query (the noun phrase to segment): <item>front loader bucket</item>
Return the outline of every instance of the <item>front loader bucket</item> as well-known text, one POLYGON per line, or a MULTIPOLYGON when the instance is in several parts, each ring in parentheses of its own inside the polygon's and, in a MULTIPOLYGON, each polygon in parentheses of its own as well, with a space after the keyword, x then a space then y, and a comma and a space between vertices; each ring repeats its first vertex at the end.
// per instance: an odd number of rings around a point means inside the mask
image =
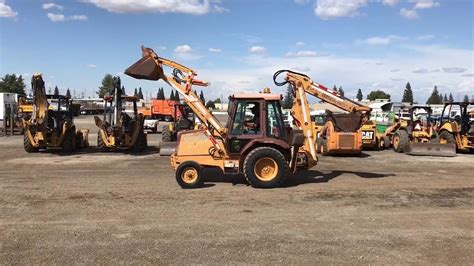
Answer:
POLYGON ((456 156, 456 145, 454 144, 446 144, 424 143, 412 143, 411 146, 410 151, 406 153, 410 155, 421 156, 433 156, 448 157, 452 157, 456 156))
POLYGON ((125 70, 125 74, 137 79, 156 80, 162 79, 165 77, 163 71, 162 67, 159 63, 157 54, 150 48, 146 48, 142 46, 142 58, 136 62, 131 66, 125 70))
POLYGON ((160 142, 159 151, 160 156, 169 156, 175 153, 176 149, 176 142, 160 142))

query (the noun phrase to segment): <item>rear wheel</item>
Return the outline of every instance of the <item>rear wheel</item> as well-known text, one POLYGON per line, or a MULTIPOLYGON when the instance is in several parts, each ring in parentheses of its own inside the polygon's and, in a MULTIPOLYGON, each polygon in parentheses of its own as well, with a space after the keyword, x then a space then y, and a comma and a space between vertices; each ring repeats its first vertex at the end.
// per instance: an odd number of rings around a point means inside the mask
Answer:
POLYGON ((445 130, 443 130, 439 135, 439 143, 442 144, 456 144, 456 142, 454 136, 449 132, 445 130))
POLYGON ((243 172, 246 179, 251 186, 257 188, 273 188, 281 186, 289 174, 289 168, 284 156, 281 152, 273 148, 267 147, 260 147, 251 151, 246 157, 243 164, 243 172))
POLYGON ((169 142, 173 141, 171 139, 171 132, 169 131, 169 127, 167 126, 163 126, 162 131, 162 141, 165 142, 169 142))
POLYGON ((39 148, 38 147, 34 147, 30 141, 26 133, 24 135, 24 148, 26 152, 31 153, 38 152, 39 150, 39 148))
POLYGON ((74 128, 70 128, 65 132, 65 136, 63 142, 62 148, 62 152, 68 153, 73 152, 75 151, 76 147, 75 130, 74 128))
POLYGON ((178 167, 176 171, 176 181, 182 188, 187 189, 197 188, 202 187, 203 183, 204 183, 202 167, 197 163, 193 161, 188 161, 181 163, 178 167))
POLYGON ((137 152, 141 152, 145 150, 146 150, 147 146, 147 137, 143 130, 140 130, 140 131, 134 146, 133 149, 133 150, 137 152))
POLYGON ((106 144, 102 138, 102 136, 101 131, 103 130, 99 130, 97 138, 97 144, 99 151, 103 152, 107 152, 111 150, 106 146, 106 144))
POLYGON ((404 130, 398 130, 393 136, 393 145, 394 151, 401 153, 407 152, 409 151, 410 143, 409 137, 407 132, 404 130))

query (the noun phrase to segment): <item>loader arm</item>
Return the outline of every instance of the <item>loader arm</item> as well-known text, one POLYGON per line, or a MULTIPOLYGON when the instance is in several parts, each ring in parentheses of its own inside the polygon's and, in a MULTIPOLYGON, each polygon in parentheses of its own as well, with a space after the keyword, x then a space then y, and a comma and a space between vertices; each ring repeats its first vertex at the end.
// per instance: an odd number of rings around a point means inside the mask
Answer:
POLYGON ((159 57, 152 49, 142 46, 142 58, 126 70, 125 74, 138 79, 157 80, 163 80, 182 95, 184 100, 198 117, 205 128, 206 134, 213 144, 217 151, 221 154, 225 153, 225 146, 220 142, 216 141, 215 137, 225 140, 226 130, 212 113, 206 108, 204 104, 192 89, 193 85, 205 87, 211 85, 208 82, 195 79, 197 75, 195 71, 171 60, 159 57), (164 75, 163 65, 173 69, 172 75, 164 75))
POLYGON ((275 73, 273 78, 276 85, 281 86, 287 84, 291 87, 294 98, 291 114, 293 116, 295 125, 299 128, 303 130, 305 137, 304 149, 310 153, 315 161, 317 161, 317 157, 314 142, 315 144, 317 138, 316 129, 311 119, 309 106, 306 94, 311 95, 350 113, 356 113, 360 115, 360 128, 369 119, 371 108, 357 103, 339 94, 338 92, 329 90, 328 88, 318 83, 311 80, 311 78, 304 74, 295 72, 288 70, 280 70, 275 73), (277 80, 278 76, 283 73, 287 73, 283 82, 278 82, 277 80))

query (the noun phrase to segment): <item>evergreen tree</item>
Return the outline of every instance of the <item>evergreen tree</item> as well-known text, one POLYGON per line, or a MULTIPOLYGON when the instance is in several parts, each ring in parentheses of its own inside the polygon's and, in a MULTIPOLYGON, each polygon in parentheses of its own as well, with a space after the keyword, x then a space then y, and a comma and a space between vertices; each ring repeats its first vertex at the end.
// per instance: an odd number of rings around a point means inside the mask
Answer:
POLYGON ((427 104, 442 104, 442 96, 440 96, 437 86, 434 86, 434 88, 431 95, 428 99, 426 103, 427 104))
POLYGON ((291 108, 293 104, 294 98, 291 86, 288 86, 285 96, 284 101, 283 99, 282 107, 285 109, 289 109, 291 108))
POLYGON ((175 94, 175 101, 180 102, 180 96, 178 91, 176 91, 175 94))
POLYGON ((140 99, 144 99, 144 95, 143 94, 142 89, 143 88, 139 87, 138 94, 138 98, 140 99))
POLYGON ((373 101, 377 99, 388 99, 390 102, 391 95, 381 90, 374 90, 376 91, 372 91, 367 95, 367 99, 373 101))
POLYGON ((122 91, 122 95, 127 95, 125 89, 126 88, 122 85, 121 89, 122 91))
POLYGON ((413 94, 410 83, 408 82, 407 82, 402 99, 402 102, 404 102, 408 103, 413 104, 413 94))
POLYGON ((468 95, 464 95, 463 103, 464 102, 469 102, 469 98, 468 95))
POLYGON ((138 97, 138 91, 136 87, 134 91, 134 96, 137 97, 138 97))
POLYGON ((333 87, 333 91, 338 91, 337 87, 336 86, 335 84, 333 87))
POLYGON ((449 97, 448 100, 450 103, 454 102, 454 99, 452 93, 449 93, 449 97))
POLYGON ((174 90, 172 88, 171 93, 169 99, 172 100, 176 99, 175 98, 174 94, 174 90))
POLYGON ((158 92, 157 99, 161 100, 165 100, 165 98, 164 89, 161 87, 158 92))
POLYGON ((69 87, 66 92, 66 97, 71 98, 71 93, 69 87))
POLYGON ((201 89, 200 95, 201 96, 199 96, 203 104, 205 103, 205 98, 202 90, 201 89))
POLYGON ((213 101, 209 100, 206 104, 206 106, 205 104, 206 108, 211 109, 215 109, 216 107, 215 108, 215 103, 213 101))
POLYGON ((447 103, 448 101, 448 99, 446 93, 445 93, 443 97, 443 103, 447 103))
POLYGON ((100 98, 102 98, 106 95, 109 95, 114 88, 114 80, 112 75, 110 74, 106 74, 103 79, 102 81, 102 85, 103 86, 99 87, 99 91, 96 92, 100 98))
POLYGON ((342 86, 340 86, 338 92, 340 95, 344 97, 345 96, 344 93, 344 89, 343 91, 342 86))
POLYGON ((25 84, 22 76, 21 75, 17 77, 16 74, 6 74, 0 81, 0 92, 4 92, 15 93, 22 95, 26 95, 25 90, 26 85, 25 84))
POLYGON ((359 101, 361 101, 363 99, 363 95, 361 90, 359 87, 356 97, 358 100, 359 101))
POLYGON ((59 90, 57 86, 55 86, 54 90, 54 94, 55 96, 59 95, 59 90))

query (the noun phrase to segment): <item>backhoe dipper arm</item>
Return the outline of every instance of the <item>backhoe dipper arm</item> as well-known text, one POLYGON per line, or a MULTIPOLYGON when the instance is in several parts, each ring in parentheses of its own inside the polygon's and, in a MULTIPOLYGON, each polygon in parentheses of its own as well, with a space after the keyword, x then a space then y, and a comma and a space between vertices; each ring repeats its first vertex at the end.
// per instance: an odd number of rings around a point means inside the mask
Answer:
POLYGON ((219 151, 225 150, 215 141, 214 134, 215 134, 222 139, 224 139, 226 132, 214 115, 206 108, 204 104, 192 89, 192 85, 203 86, 205 87, 211 85, 208 82, 195 79, 196 73, 194 70, 168 59, 159 57, 152 49, 142 46, 142 58, 126 70, 124 74, 140 79, 157 80, 162 79, 181 94, 188 105, 198 117, 206 129, 206 133, 216 149, 219 151), (163 65, 173 69, 173 75, 165 75, 163 71, 163 65), (214 129, 212 133, 210 128, 214 129))
POLYGON ((276 85, 281 86, 287 84, 292 87, 292 92, 294 97, 294 101, 291 113, 298 128, 302 129, 306 139, 304 147, 306 151, 310 152, 314 160, 317 160, 314 144, 316 140, 316 135, 315 128, 311 120, 309 106, 306 95, 309 94, 331 104, 348 112, 360 114, 361 118, 360 126, 369 119, 371 108, 357 103, 341 95, 335 91, 331 91, 323 85, 313 81, 306 75, 288 70, 280 70, 275 73, 273 78, 276 85), (282 73, 287 73, 284 82, 279 82, 275 79, 282 73))

